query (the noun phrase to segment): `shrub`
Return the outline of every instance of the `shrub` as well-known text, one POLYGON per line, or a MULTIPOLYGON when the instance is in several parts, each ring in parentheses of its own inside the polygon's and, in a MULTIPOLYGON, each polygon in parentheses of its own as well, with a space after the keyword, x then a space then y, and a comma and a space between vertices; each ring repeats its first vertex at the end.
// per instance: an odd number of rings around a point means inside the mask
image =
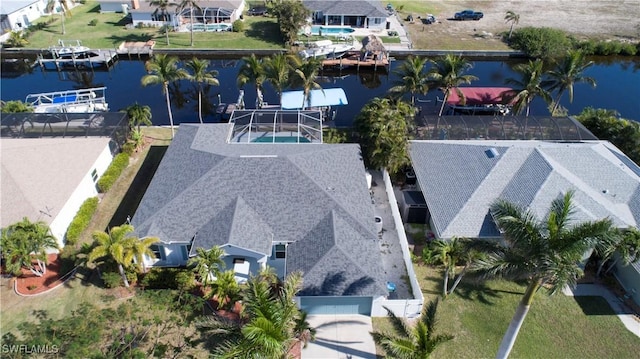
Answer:
POLYGON ((70 246, 66 246, 61 252, 59 256, 60 262, 60 275, 64 275, 68 273, 75 268, 78 251, 74 247, 70 246))
POLYGON ((170 268, 152 268, 144 277, 141 282, 143 287, 151 289, 176 289, 185 291, 193 288, 195 284, 195 274, 191 271, 186 269, 170 268))
POLYGON ((37 288, 37 285, 28 285, 27 288, 29 291, 33 290, 37 288))
POLYGON ((123 284, 122 279, 119 273, 113 272, 107 272, 102 274, 102 279, 104 283, 107 288, 115 288, 120 286, 123 284))
POLYGON ((244 31, 244 22, 241 20, 237 20, 233 22, 232 27, 232 31, 235 32, 240 32, 244 31))
POLYGON ((83 204, 80 207, 74 218, 70 224, 65 235, 66 245, 75 245, 78 241, 81 234, 88 226, 97 208, 99 200, 98 197, 93 197, 85 200, 83 204))
POLYGON ((125 271, 125 275, 129 283, 134 283, 138 281, 138 275, 134 268, 126 268, 125 271))
POLYGON ((124 169, 129 165, 129 155, 125 153, 120 153, 115 157, 110 165, 105 172, 98 181, 97 185, 100 192, 104 193, 108 191, 119 177, 124 169))
POLYGON ((560 30, 545 27, 541 28, 529 27, 525 27, 514 31, 510 45, 515 49, 521 50, 531 57, 540 58, 551 58, 563 55, 570 46, 570 40, 564 32, 560 30))
POLYGON ((89 21, 88 25, 91 26, 96 26, 98 22, 98 20, 97 19, 93 19, 89 21))
POLYGON ((136 146, 134 142, 128 141, 130 142, 126 142, 122 147, 122 153, 125 153, 129 155, 133 154, 135 151, 136 146))

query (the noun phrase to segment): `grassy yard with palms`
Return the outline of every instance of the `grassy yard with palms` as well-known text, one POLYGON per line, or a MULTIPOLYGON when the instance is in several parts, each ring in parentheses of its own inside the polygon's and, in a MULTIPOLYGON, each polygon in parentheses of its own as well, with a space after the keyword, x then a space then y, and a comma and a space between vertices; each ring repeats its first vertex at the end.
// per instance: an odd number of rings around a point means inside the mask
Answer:
MULTIPOLYGON (((91 275, 90 271, 81 268, 74 279, 70 280, 60 287, 44 294, 32 297, 21 297, 16 295, 13 290, 13 279, 2 278, 0 284, 0 318, 2 318, 2 334, 15 330, 20 323, 27 321, 34 321, 39 313, 47 312, 49 318, 60 318, 68 315, 74 310, 78 309, 81 303, 88 302, 98 307, 106 307, 119 304, 110 298, 110 292, 104 289, 97 275, 91 275)), ((103 197, 89 227, 81 237, 80 244, 91 242, 91 231, 106 229, 116 210, 148 153, 150 146, 147 146, 134 155, 129 166, 110 190, 103 197)), ((169 144, 171 133, 169 128, 150 127, 142 129, 145 136, 156 145, 160 146, 169 144)))
MULTIPOLYGON (((511 355, 514 358, 634 358, 640 350, 640 338, 630 333, 613 313, 605 300, 600 297, 568 297, 561 294, 549 297, 542 290, 537 293, 528 316, 523 325, 511 355)), ((437 332, 456 335, 454 339, 438 347, 432 357, 453 358, 485 358, 494 357, 506 329, 525 290, 525 286, 502 280, 478 281, 463 279, 456 292, 440 303, 438 316, 439 320, 437 332)), ((439 268, 420 265, 414 265, 425 299, 425 303, 439 295, 441 291, 443 276, 439 268)), ((388 318, 373 318, 374 329, 390 328, 388 318)))
MULTIPOLYGON (((97 1, 91 0, 82 5, 78 6, 71 10, 71 16, 67 16, 64 22, 65 34, 62 34, 62 19, 60 15, 46 16, 39 19, 36 23, 52 21, 42 30, 36 31, 29 36, 27 48, 46 48, 57 44, 58 40, 81 40, 84 45, 91 48, 112 49, 117 47, 124 41, 141 41, 156 40, 156 48, 190 49, 190 32, 181 33, 173 32, 169 34, 170 46, 167 46, 164 32, 159 28, 126 28, 130 20, 121 13, 100 13, 100 8, 97 1), (88 25, 92 20, 96 20, 95 26, 88 25)), ((259 16, 246 16, 244 22, 246 31, 240 32, 194 32, 194 48, 203 49, 279 49, 283 48, 275 18, 259 16)))

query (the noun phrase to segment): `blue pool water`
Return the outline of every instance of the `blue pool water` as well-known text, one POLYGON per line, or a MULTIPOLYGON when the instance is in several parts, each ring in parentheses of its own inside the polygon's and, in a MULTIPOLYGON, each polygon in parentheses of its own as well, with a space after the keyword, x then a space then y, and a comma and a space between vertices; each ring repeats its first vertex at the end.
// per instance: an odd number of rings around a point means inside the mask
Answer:
POLYGON ((231 29, 231 25, 227 24, 193 24, 193 30, 196 31, 228 31, 231 29))
POLYGON ((310 142, 307 138, 303 137, 288 137, 276 136, 274 141, 274 137, 270 136, 264 136, 266 137, 261 137, 257 138, 251 142, 260 143, 270 143, 274 142, 278 143, 308 143, 310 142))
POLYGON ((322 32, 322 35, 338 35, 351 33, 355 31, 355 29, 348 27, 326 26, 315 25, 311 27, 311 35, 320 35, 320 32, 322 32))

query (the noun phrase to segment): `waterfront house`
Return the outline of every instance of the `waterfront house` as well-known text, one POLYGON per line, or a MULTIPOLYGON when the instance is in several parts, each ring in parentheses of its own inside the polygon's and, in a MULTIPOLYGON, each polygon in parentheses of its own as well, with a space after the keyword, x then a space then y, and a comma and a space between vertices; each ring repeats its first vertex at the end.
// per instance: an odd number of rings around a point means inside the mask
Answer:
POLYGON ((49 226, 60 247, 64 247, 64 238, 68 227, 83 202, 88 198, 98 195, 96 184, 100 176, 105 172, 119 148, 116 132, 120 122, 126 123, 126 116, 121 113, 111 114, 66 114, 67 121, 61 121, 57 115, 33 114, 4 114, 2 126, 2 138, 0 142, 1 184, 0 192, 1 203, 0 226, 4 228, 27 217, 32 221, 43 221, 49 226), (92 125, 99 123, 114 123, 115 127, 92 125))
MULTIPOLYGON (((500 235, 489 212, 490 203, 500 198, 530 209, 540 218, 546 216, 550 202, 570 190, 575 191, 574 200, 576 212, 573 218, 578 221, 595 220, 609 217, 615 226, 621 228, 635 227, 640 229, 640 168, 617 148, 607 141, 556 141, 524 140, 518 141, 496 140, 415 140, 410 142, 410 156, 415 175, 416 188, 424 197, 422 203, 426 206, 421 219, 411 215, 411 219, 428 223, 437 238, 449 239, 455 236, 485 239, 498 239, 500 235)), ((625 275, 618 278, 628 291, 640 291, 638 270, 640 266, 636 264, 623 269, 625 275)), ((634 299, 640 303, 640 294, 636 293, 634 299)))
POLYGON ((146 258, 147 266, 183 267, 199 248, 207 249, 219 245, 225 252, 224 261, 226 269, 234 270, 237 281, 242 282, 266 266, 274 268, 280 278, 295 271, 303 272, 304 286, 298 297, 300 307, 314 314, 371 314, 373 304, 388 295, 379 247, 374 213, 359 146, 355 144, 322 144, 320 126, 315 133, 310 124, 318 111, 288 111, 290 115, 308 117, 301 121, 281 115, 287 111, 273 110, 248 111, 244 115, 228 124, 181 124, 131 220, 139 237, 154 236, 162 241, 153 247, 157 259, 146 258))
MULTIPOLYGON (((147 26, 162 26, 167 23, 172 25, 177 28, 191 21, 190 13, 191 9, 187 8, 180 13, 176 13, 176 6, 180 3, 177 1, 172 1, 173 5, 164 13, 148 1, 132 0, 129 12, 131 14, 133 26, 138 26, 141 24, 147 26)), ((194 23, 199 24, 211 24, 220 23, 231 24, 236 20, 240 19, 245 7, 245 0, 202 0, 197 3, 201 10, 194 9, 194 23)))
POLYGON ((387 25, 387 19, 390 13, 383 8, 380 1, 354 0, 330 1, 325 1, 303 0, 303 4, 311 11, 313 24, 322 25, 335 25, 384 30, 387 25))
MULTIPOLYGON (((29 27, 31 23, 47 13, 48 0, 3 0, 0 4, 0 24, 1 28, 0 37, 0 42, 4 42, 9 36, 10 32, 23 30, 29 27)), ((56 14, 62 12, 62 8, 59 6, 55 6, 52 13, 56 14)))

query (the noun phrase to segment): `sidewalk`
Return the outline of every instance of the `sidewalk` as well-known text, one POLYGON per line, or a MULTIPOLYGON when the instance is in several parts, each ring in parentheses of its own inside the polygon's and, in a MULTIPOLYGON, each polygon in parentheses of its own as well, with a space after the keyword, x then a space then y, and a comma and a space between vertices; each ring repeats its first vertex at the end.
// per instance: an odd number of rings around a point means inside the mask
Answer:
POLYGON ((632 312, 610 291, 604 286, 597 284, 578 284, 576 288, 574 289, 568 287, 563 289, 563 293, 568 296, 601 296, 607 301, 612 309, 620 319, 628 330, 640 338, 640 322, 632 312))

